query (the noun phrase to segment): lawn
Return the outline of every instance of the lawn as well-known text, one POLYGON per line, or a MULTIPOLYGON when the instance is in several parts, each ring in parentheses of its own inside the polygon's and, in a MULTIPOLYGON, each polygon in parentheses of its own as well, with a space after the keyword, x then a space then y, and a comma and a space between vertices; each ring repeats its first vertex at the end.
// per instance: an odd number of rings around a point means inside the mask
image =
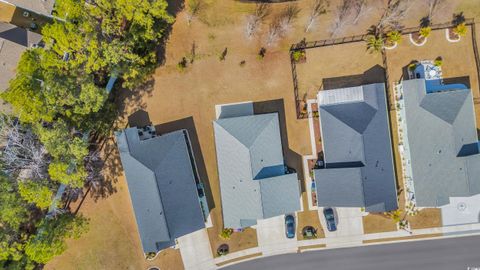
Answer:
MULTIPOLYGON (((301 11, 284 39, 267 49, 266 57, 259 59, 258 53, 265 44, 267 25, 262 25, 260 34, 251 40, 244 39, 245 14, 253 9, 253 5, 231 0, 214 1, 208 0, 205 8, 188 26, 185 11, 178 14, 165 48, 165 63, 157 69, 151 81, 146 85, 132 91, 122 90, 119 94, 121 115, 118 121, 118 127, 125 127, 132 113, 143 109, 148 115, 148 120, 164 131, 174 128, 187 128, 194 138, 193 147, 202 180, 206 185, 213 226, 208 231, 213 252, 224 241, 217 237, 223 226, 222 221, 220 196, 212 122, 215 118, 215 105, 234 102, 253 101, 257 112, 279 111, 285 156, 288 164, 297 168, 301 155, 311 154, 309 133, 307 120, 297 120, 296 116, 290 63, 288 49, 291 44, 302 39, 315 40, 329 38, 327 30, 331 24, 332 12, 320 17, 317 25, 310 33, 304 33, 304 27, 312 0, 298 1, 301 11), (176 67, 183 57, 190 58, 187 67, 181 71, 176 67), (226 50, 226 55, 223 61, 218 58, 226 50)), ((179 250, 164 250, 153 262, 147 262, 143 256, 125 181, 118 163, 118 156, 114 151, 108 168, 112 186, 112 194, 96 200, 88 196, 79 212, 90 218, 90 231, 80 239, 68 242, 69 249, 46 266, 46 269, 144 269, 154 264, 162 269, 183 269, 179 250)), ((307 51, 307 63, 298 65, 301 94, 306 93, 311 99, 319 87, 336 85, 360 79, 364 82, 377 79, 376 73, 363 73, 371 68, 381 64, 381 56, 366 53, 364 42, 311 50, 307 51), (344 77, 361 74, 361 77, 344 77)), ((468 57, 461 50, 468 39, 455 45, 458 49, 441 50, 442 46, 429 41, 423 50, 425 54, 413 53, 406 40, 392 55, 392 73, 411 58, 443 55, 446 75, 462 74, 461 58, 468 57), (458 59, 452 58, 458 54, 458 59)), ((242 233, 234 233, 228 243, 232 251, 256 246, 256 232, 252 228, 242 233)), ((375 13, 344 31, 342 35, 362 34, 379 16, 375 13)), ((299 227, 305 224, 318 224, 318 213, 309 212, 299 213, 299 227)), ((412 12, 416 14, 408 22, 409 26, 416 26, 420 17, 420 8, 414 8, 412 12)), ((273 15, 286 5, 274 4, 273 15)), ((331 0, 330 9, 334 9, 339 1, 331 0)), ((381 231, 386 229, 383 225, 373 225, 381 231)), ((436 219, 435 213, 429 213, 430 217, 436 219)), ((372 223, 383 224, 374 219, 372 223)), ((109 145, 114 146, 112 140, 109 145)))

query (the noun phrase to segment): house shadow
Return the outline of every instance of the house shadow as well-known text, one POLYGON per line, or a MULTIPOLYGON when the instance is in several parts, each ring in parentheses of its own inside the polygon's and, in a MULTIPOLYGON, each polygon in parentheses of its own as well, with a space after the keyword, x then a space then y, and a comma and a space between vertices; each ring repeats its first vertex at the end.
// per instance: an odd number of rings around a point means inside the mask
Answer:
POLYGON ((360 74, 345 76, 326 78, 322 80, 323 89, 326 90, 337 89, 342 88, 359 86, 368 84, 381 83, 385 83, 385 69, 381 66, 377 64, 372 67, 364 72, 365 73, 360 74))
POLYGON ((468 89, 471 89, 470 77, 468 76, 460 76, 462 77, 457 77, 443 78, 443 82, 445 85, 452 84, 461 84, 465 85, 468 89))
POLYGON ((148 113, 145 110, 141 109, 137 111, 128 116, 128 125, 131 127, 144 127, 152 124, 151 123, 148 113))
POLYGON ((215 208, 215 204, 213 198, 210 186, 210 180, 208 176, 202 152, 199 141, 194 122, 193 117, 185 118, 157 125, 155 127, 157 135, 161 135, 167 133, 183 129, 187 130, 188 132, 195 161, 198 173, 201 181, 205 187, 205 191, 208 204, 209 210, 210 211, 215 208))
POLYGON ((254 114, 259 114, 272 113, 277 112, 280 126, 280 132, 284 157, 287 167, 292 168, 297 172, 298 177, 301 181, 301 191, 302 193, 306 191, 304 178, 302 156, 289 148, 289 144, 288 137, 286 121, 284 101, 283 99, 277 99, 275 100, 264 101, 258 102, 254 102, 253 105, 254 114))

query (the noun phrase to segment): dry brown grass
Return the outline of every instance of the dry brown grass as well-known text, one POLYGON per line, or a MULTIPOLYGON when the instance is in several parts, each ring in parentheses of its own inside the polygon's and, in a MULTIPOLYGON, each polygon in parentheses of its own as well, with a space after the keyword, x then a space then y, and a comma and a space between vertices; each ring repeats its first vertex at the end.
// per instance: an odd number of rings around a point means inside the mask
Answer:
POLYGON ((92 197, 88 196, 84 202, 80 212, 90 219, 90 231, 77 240, 72 240, 66 241, 69 247, 65 253, 55 258, 46 265, 45 269, 54 269, 58 270, 69 269, 87 270, 92 269, 145 269, 149 266, 160 266, 162 270, 167 269, 175 270, 184 268, 179 250, 169 249, 163 251, 152 261, 147 261, 144 257, 127 188, 126 182, 122 176, 115 185, 117 191, 107 199, 101 199, 96 202, 92 197))
POLYGON ((413 216, 407 216, 406 220, 408 220, 411 227, 411 229, 420 229, 429 228, 440 227, 442 226, 441 213, 441 209, 431 208, 427 209, 424 209, 420 211, 417 215, 413 216))
POLYGON ((317 238, 324 238, 325 236, 323 229, 320 223, 318 212, 319 211, 304 211, 302 212, 298 212, 297 215, 297 239, 300 240, 305 240, 303 237, 302 232, 303 228, 307 226, 311 226, 317 230, 317 238))
POLYGON ((392 219, 387 217, 380 214, 375 214, 371 213, 368 215, 363 217, 363 224, 364 232, 365 234, 376 233, 387 232, 396 231, 397 227, 395 223, 392 219))
MULTIPOLYGON (((220 242, 217 235, 223 226, 212 124, 215 117, 214 105, 231 102, 281 100, 285 113, 285 131, 290 152, 300 155, 311 154, 307 120, 296 120, 291 73, 288 51, 290 44, 299 41, 304 37, 308 40, 321 40, 329 37, 328 29, 332 18, 332 12, 319 17, 316 27, 304 34, 304 25, 310 12, 308 8, 312 0, 298 1, 301 11, 291 30, 275 47, 267 48, 267 56, 262 60, 257 60, 257 54, 265 42, 266 25, 262 25, 258 36, 249 42, 244 37, 245 15, 253 10, 254 5, 232 0, 213 1, 207 0, 207 8, 188 26, 183 12, 178 15, 166 47, 166 64, 156 70, 154 85, 141 97, 138 91, 132 91, 132 97, 122 108, 121 126, 126 124, 126 117, 139 109, 147 110, 152 124, 161 124, 182 119, 191 119, 198 138, 198 148, 193 150, 201 155, 204 161, 204 181, 211 196, 211 215, 214 226, 209 232, 213 250, 220 242), (195 63, 182 72, 177 71, 176 64, 191 51, 193 41, 197 46, 195 63), (228 52, 225 61, 219 62, 218 56, 227 46, 228 52), (247 61, 243 67, 238 64, 243 60, 247 61)), ((68 241, 69 249, 46 266, 46 269, 143 269, 150 265, 156 265, 164 269, 182 269, 180 252, 173 250, 164 251, 152 262, 147 262, 143 256, 129 197, 123 177, 119 177, 114 186, 118 192, 96 202, 90 198, 86 200, 81 212, 91 219, 90 231, 79 240, 68 241)), ((312 97, 324 78, 328 78, 362 73, 369 68, 382 62, 379 56, 367 54, 363 43, 307 51, 307 64, 298 65, 301 82, 301 93, 306 92, 312 97)), ((418 57, 424 58, 444 54, 445 70, 460 60, 449 59, 457 54, 463 58, 466 40, 452 46, 435 45, 435 32, 418 57)), ((248 230, 243 233, 235 233, 230 241, 231 251, 256 246, 256 234, 254 230, 248 230)), ((341 36, 361 34, 378 19, 379 15, 375 14, 361 20, 358 25, 348 27, 341 36)), ((391 70, 395 72, 413 53, 406 40, 399 46, 397 60, 392 63, 391 70)), ((421 9, 413 7, 405 26, 417 26, 420 18, 425 15, 421 9)), ((307 212, 305 220, 302 213, 298 221, 308 223, 315 222, 312 214, 307 212)), ((478 13, 480 7, 468 5, 467 17, 478 13)), ((282 9, 285 4, 274 4, 273 13, 282 9)), ((338 0, 331 0, 330 11, 337 6, 338 0)), ((464 68, 457 63, 452 68, 464 68)), ((471 0, 462 0, 465 4, 471 0)))
POLYGON ((229 240, 225 240, 219 237, 219 235, 222 229, 216 226, 208 229, 208 234, 210 239, 210 243, 212 250, 213 255, 218 258, 217 249, 221 244, 227 244, 229 247, 229 252, 231 253, 242 250, 258 246, 256 230, 251 228, 247 228, 242 232, 234 232, 229 240))
POLYGON ((0 2, 0 22, 9 22, 12 20, 15 10, 15 6, 2 2, 0 2))
POLYGON ((300 251, 302 251, 314 249, 325 248, 326 246, 326 244, 318 244, 316 245, 302 246, 297 249, 300 251))

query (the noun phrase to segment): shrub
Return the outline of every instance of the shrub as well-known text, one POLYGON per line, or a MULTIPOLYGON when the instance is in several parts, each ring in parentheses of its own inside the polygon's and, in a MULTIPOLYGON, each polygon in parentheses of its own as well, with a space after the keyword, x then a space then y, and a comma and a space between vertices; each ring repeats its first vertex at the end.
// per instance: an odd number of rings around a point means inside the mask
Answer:
POLYGON ((292 55, 293 55, 293 58, 295 62, 296 62, 300 61, 304 56, 305 58, 305 51, 294 51, 292 55))
POLYGON ((233 233, 233 229, 231 228, 224 228, 220 234, 219 237, 225 240, 231 239, 230 238, 233 233))
POLYGON ((183 57, 181 61, 177 64, 177 69, 180 71, 186 70, 185 69, 187 66, 187 61, 186 57, 183 57))
POLYGON ((453 30, 453 32, 460 36, 465 36, 467 32, 467 28, 465 23, 461 23, 457 25, 453 30))
POLYGON ((434 65, 438 67, 441 67, 443 63, 443 60, 440 58, 438 58, 434 60, 434 65))
POLYGON ((265 58, 266 53, 266 49, 263 47, 262 47, 259 52, 257 56, 257 59, 262 60, 263 60, 264 56, 265 58))
POLYGON ((408 65, 408 69, 411 71, 416 70, 414 69, 418 66, 417 65, 416 63, 412 63, 408 65))
POLYGON ((425 38, 426 38, 430 35, 431 31, 431 27, 427 26, 428 27, 424 27, 420 28, 419 35, 425 38))

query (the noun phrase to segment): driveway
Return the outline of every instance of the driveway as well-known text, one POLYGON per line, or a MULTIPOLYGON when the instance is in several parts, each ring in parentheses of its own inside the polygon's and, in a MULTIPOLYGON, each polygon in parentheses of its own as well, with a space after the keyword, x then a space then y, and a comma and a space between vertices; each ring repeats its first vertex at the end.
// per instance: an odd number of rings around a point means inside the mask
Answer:
POLYGON ((185 270, 207 270, 216 269, 213 259, 209 238, 206 229, 202 229, 193 233, 183 236, 177 239, 178 245, 181 255, 185 270))
POLYGON ((443 226, 458 225, 474 223, 480 222, 480 195, 476 195, 469 197, 451 197, 448 205, 441 207, 442 218, 442 222, 443 226))
POLYGON ((335 216, 337 223, 337 230, 333 232, 329 232, 327 229, 326 222, 325 218, 323 214, 323 207, 318 209, 319 217, 327 239, 327 247, 340 247, 344 246, 357 245, 362 243, 363 228, 362 213, 360 208, 340 208, 342 207, 333 208, 335 212, 335 216))
POLYGON ((285 234, 284 215, 273 217, 273 218, 258 220, 257 225, 257 235, 258 245, 260 249, 264 256, 280 254, 288 253, 293 252, 297 252, 298 247, 296 237, 292 239, 288 239, 285 234))

